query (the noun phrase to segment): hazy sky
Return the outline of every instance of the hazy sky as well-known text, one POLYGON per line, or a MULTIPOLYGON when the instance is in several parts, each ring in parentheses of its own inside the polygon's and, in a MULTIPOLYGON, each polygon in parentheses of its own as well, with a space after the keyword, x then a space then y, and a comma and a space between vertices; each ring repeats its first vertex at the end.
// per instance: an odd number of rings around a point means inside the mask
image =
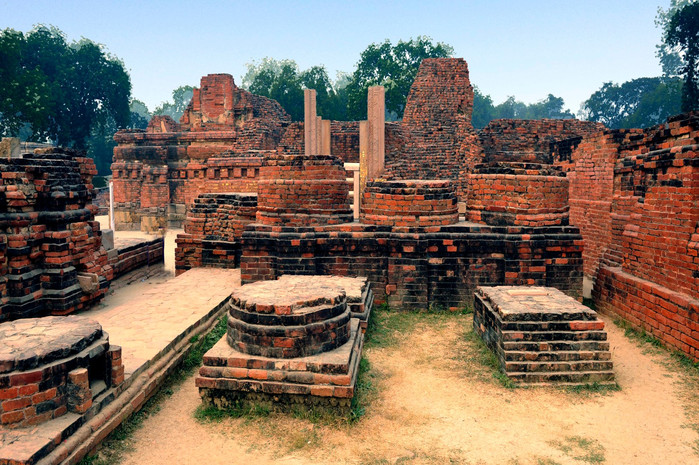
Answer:
POLYGON ((659 76, 661 72, 654 52, 661 33, 653 23, 658 7, 668 8, 668 0, 432 1, 203 1, 0 0, 0 28, 12 28, 26 32, 39 23, 56 25, 71 41, 85 37, 105 45, 109 52, 123 60, 131 77, 133 97, 144 101, 150 109, 169 99, 174 88, 186 84, 198 86, 201 76, 212 73, 230 73, 239 84, 247 63, 267 57, 294 59, 302 69, 324 63, 332 79, 337 71, 352 72, 363 50, 372 42, 408 40, 421 34, 452 45, 456 56, 468 61, 471 82, 499 103, 511 95, 527 103, 543 99, 550 93, 564 98, 567 107, 576 113, 583 102, 606 81, 622 82, 639 77, 659 76))

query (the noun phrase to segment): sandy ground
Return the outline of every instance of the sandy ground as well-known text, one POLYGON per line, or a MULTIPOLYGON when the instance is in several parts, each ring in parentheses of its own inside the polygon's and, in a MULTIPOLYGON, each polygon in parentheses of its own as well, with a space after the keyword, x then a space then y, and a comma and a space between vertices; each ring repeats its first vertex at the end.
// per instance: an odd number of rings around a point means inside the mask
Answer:
POLYGON ((364 354, 371 364, 369 375, 376 386, 364 416, 354 424, 313 423, 277 413, 265 418, 226 418, 219 422, 199 422, 192 416, 200 401, 192 379, 187 380, 161 404, 161 410, 147 419, 133 437, 124 464, 327 464, 334 463, 361 464, 428 463, 542 465, 594 463, 619 464, 699 464, 699 435, 690 423, 699 421, 697 380, 676 367, 664 351, 644 349, 626 338, 616 326, 607 321, 616 373, 621 390, 604 393, 574 392, 553 388, 530 388, 508 389, 492 378, 492 372, 479 362, 474 343, 463 336, 470 330, 470 316, 426 320, 402 336, 398 345, 368 348, 364 354))

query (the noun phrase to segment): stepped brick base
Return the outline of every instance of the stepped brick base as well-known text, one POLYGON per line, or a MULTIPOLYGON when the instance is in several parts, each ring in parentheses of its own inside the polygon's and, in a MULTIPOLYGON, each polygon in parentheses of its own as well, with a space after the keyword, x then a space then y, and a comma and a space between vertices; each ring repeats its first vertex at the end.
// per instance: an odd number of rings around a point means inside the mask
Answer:
POLYGON ((224 408, 236 405, 268 405, 287 410, 297 405, 323 405, 343 412, 348 411, 353 397, 364 338, 357 319, 351 318, 349 341, 336 349, 311 356, 285 359, 265 357, 245 354, 231 347, 224 336, 204 357, 203 364, 195 380, 204 404, 224 408))
POLYGON ((356 278, 324 276, 285 275, 274 281, 262 281, 245 285, 234 291, 228 303, 228 334, 205 354, 196 381, 203 403, 221 408, 242 404, 266 404, 285 410, 298 405, 322 405, 348 413, 354 392, 364 336, 364 328, 355 314, 368 317, 368 308, 373 297, 367 278, 356 278))
POLYGON ((538 384, 568 384, 611 383, 614 379, 613 366, 604 324, 592 310, 554 288, 500 286, 496 287, 478 287, 474 302, 474 329, 497 356, 506 375, 513 381, 538 384))

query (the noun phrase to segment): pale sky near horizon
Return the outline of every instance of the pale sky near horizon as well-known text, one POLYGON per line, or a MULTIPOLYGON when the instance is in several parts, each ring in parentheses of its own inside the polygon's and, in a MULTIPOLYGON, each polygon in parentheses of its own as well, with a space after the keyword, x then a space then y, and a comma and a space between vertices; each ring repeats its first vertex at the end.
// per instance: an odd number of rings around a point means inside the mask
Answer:
POLYGON ((213 73, 230 73, 239 85, 247 63, 266 57, 295 60, 302 70, 318 64, 324 64, 331 78, 339 71, 352 72, 363 50, 372 42, 408 40, 422 34, 453 46, 455 55, 468 61, 471 82, 498 104, 511 95, 529 104, 542 99, 550 93, 564 98, 566 107, 576 114, 582 102, 607 81, 622 82, 636 78, 657 76, 662 73, 654 51, 661 34, 653 23, 658 7, 667 8, 670 0, 431 1, 246 1, 233 1, 121 0, 0 0, 0 29, 10 28, 27 32, 36 24, 51 24, 62 30, 70 41, 85 37, 105 45, 109 52, 123 60, 131 77, 133 98, 144 101, 151 110, 170 97, 173 89, 186 84, 198 86, 201 76, 213 73))

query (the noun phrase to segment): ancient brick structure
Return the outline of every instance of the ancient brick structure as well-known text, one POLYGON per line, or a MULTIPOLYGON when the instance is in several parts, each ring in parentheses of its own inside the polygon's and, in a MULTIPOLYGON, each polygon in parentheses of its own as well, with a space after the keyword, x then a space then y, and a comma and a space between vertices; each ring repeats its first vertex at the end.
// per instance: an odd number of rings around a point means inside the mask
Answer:
POLYGON ((0 324, 0 340, 4 341, 0 349, 0 426, 12 428, 31 426, 56 418, 68 412, 82 414, 92 407, 93 400, 108 388, 121 384, 124 379, 124 370, 118 346, 110 346, 108 336, 97 322, 79 316, 32 318, 0 324))
MULTIPOLYGON (((320 403, 348 412, 354 392, 363 339, 358 319, 354 318, 342 285, 360 286, 367 281, 348 282, 343 278, 307 276, 285 276, 278 280, 248 284, 234 291, 228 304, 228 334, 204 355, 203 365, 196 379, 196 384, 205 403, 223 408, 241 402, 268 403, 284 408, 301 404, 316 405, 320 403)), ((354 295, 369 296, 362 288, 351 290, 354 295)), ((368 306, 371 302, 362 302, 361 306, 368 306)))
POLYGON ((669 118, 668 124, 641 130, 608 130, 591 137, 563 142, 558 147, 557 162, 569 171, 570 187, 571 222, 579 226, 585 240, 585 273, 594 280, 593 296, 600 311, 617 315, 695 358, 699 358, 699 191, 699 117, 696 113, 669 118))
POLYGON ((267 157, 262 168, 258 188, 257 222, 264 225, 299 226, 325 225, 351 222, 354 219, 348 203, 349 192, 344 167, 338 158, 327 155, 279 155, 267 157))
POLYGON ((410 180, 408 181, 377 181, 369 182, 364 190, 361 218, 362 222, 368 224, 404 227, 422 227, 455 224, 458 220, 458 215, 456 191, 451 181, 430 181, 410 180))
POLYGON ((473 330, 482 337, 488 346, 496 355, 505 374, 513 381, 536 384, 562 383, 569 384, 610 383, 614 380, 613 366, 603 320, 598 319, 594 311, 555 289, 542 287, 518 287, 501 286, 497 287, 479 287, 475 295, 473 330))
POLYGON ((50 314, 66 314, 86 307, 101 298, 106 292, 113 273, 107 250, 102 246, 100 226, 93 218, 97 209, 91 202, 92 188, 91 180, 96 171, 93 161, 75 152, 59 149, 44 149, 36 154, 0 161, 1 182, 0 187, 0 321, 50 314))
POLYGON ((469 81, 468 68, 464 59, 424 59, 421 65, 408 97, 401 126, 402 137, 394 138, 387 136, 386 171, 397 179, 444 179, 459 180, 462 171, 471 167, 480 160, 476 134, 471 124, 471 117, 473 105, 473 91, 469 81), (397 147, 392 146, 394 141, 403 143, 397 147))
POLYGON ((483 149, 484 162, 509 162, 514 161, 549 164, 553 163, 553 155, 558 141, 574 138, 580 138, 596 134, 604 129, 603 124, 572 119, 565 120, 555 119, 527 120, 518 120, 501 119, 491 121, 488 126, 479 131, 478 136, 480 145, 483 149))
POLYGON ((471 221, 495 225, 540 226, 567 225, 569 208, 568 203, 568 180, 560 167, 531 163, 516 163, 494 162, 492 163, 476 165, 473 173, 468 176, 467 218, 471 221))
POLYGON ((203 194, 196 198, 187 215, 187 219, 184 225, 185 233, 177 235, 176 242, 176 270, 178 274, 195 267, 213 266, 227 268, 240 266, 240 241, 244 228, 247 224, 255 222, 257 211, 257 194, 203 194))
POLYGON ((277 102, 252 94, 236 87, 230 75, 217 74, 202 77, 200 89, 194 89, 194 96, 178 124, 167 117, 153 118, 145 131, 120 131, 114 136, 118 144, 114 152, 113 176, 115 188, 115 218, 118 229, 142 229, 148 232, 167 227, 168 220, 178 223, 184 220, 187 208, 199 194, 214 192, 256 192, 256 181, 265 151, 276 150, 290 121, 289 117, 277 102))

